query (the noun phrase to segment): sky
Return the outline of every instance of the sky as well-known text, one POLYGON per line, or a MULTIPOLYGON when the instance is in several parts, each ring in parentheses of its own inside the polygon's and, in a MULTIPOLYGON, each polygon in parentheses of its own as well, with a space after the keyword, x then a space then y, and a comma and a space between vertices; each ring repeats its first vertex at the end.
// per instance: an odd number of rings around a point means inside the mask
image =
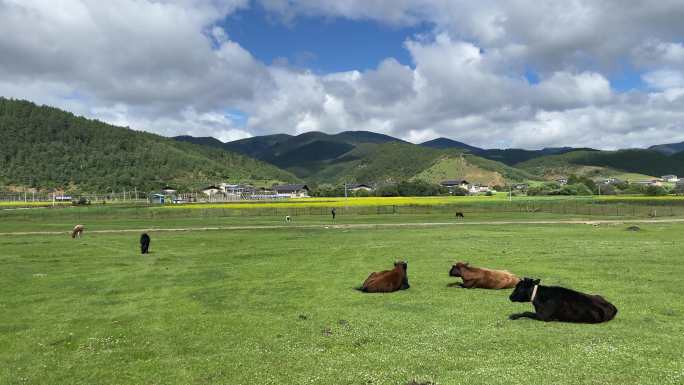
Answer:
POLYGON ((315 130, 329 133, 367 129, 417 143, 443 136, 483 148, 536 148, 566 146, 618 149, 684 141, 684 15, 684 0, 579 0, 557 1, 531 0, 480 1, 438 0, 139 0, 0 0, 0 96, 30 100, 110 123, 169 136, 181 135, 212 136, 224 141, 277 133, 298 134, 315 130))

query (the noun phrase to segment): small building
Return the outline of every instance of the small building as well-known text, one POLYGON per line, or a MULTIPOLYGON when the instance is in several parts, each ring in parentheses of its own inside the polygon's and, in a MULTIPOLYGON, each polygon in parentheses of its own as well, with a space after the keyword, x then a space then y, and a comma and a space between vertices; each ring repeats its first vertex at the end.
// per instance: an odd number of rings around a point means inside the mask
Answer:
POLYGON ((490 187, 488 186, 484 186, 477 184, 472 184, 468 190, 469 193, 474 194, 481 193, 485 193, 491 191, 490 187))
POLYGON ((357 192, 362 190, 365 191, 369 192, 373 190, 373 189, 370 185, 364 184, 349 184, 351 185, 347 185, 347 189, 352 192, 357 192))
POLYGON ((451 190, 455 188, 461 188, 467 190, 468 190, 469 186, 469 182, 466 180, 445 180, 440 183, 441 186, 449 188, 451 190))
POLYGON ((566 185, 568 183, 568 179, 564 177, 562 177, 557 179, 556 178, 556 182, 560 184, 561 185, 566 185))
POLYGON ((165 202, 165 197, 163 194, 155 193, 156 194, 151 194, 149 197, 149 202, 152 204, 164 204, 165 202))
POLYGON ((660 178, 665 182, 671 182, 675 183, 679 181, 679 178, 675 175, 667 174, 669 175, 664 175, 660 178))
POLYGON ((272 188, 276 193, 278 197, 301 198, 309 197, 309 189, 307 185, 303 184, 289 184, 285 185, 277 185, 272 188))
POLYGON ((167 186, 161 189, 161 193, 165 194, 166 195, 175 195, 177 192, 177 190, 167 185, 167 186))
POLYGON ((214 185, 212 185, 202 189, 202 193, 210 197, 215 195, 218 193, 222 193, 222 190, 214 185))
POLYGON ((643 180, 635 182, 636 184, 650 186, 662 186, 662 182, 660 180, 654 179, 652 180, 643 180))
POLYGON ((607 178, 605 178, 600 181, 602 183, 600 184, 609 185, 613 185, 622 183, 623 181, 617 178, 611 177, 607 178))
POLYGON ((515 190, 524 191, 528 190, 529 186, 528 184, 524 183, 517 183, 519 184, 515 184, 511 187, 515 190))

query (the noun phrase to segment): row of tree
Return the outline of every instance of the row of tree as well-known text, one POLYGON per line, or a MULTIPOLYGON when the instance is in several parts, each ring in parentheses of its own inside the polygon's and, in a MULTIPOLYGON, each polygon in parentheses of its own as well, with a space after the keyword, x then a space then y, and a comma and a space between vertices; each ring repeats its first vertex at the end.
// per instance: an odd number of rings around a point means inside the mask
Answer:
POLYGON ((684 194, 684 186, 678 185, 673 188, 669 188, 662 186, 651 185, 633 184, 625 182, 620 182, 608 184, 598 184, 590 178, 582 176, 572 175, 568 178, 567 184, 562 185, 555 182, 551 182, 538 186, 530 187, 526 194, 531 196, 546 195, 607 195, 630 194, 641 194, 651 196, 658 196, 670 194, 684 194))

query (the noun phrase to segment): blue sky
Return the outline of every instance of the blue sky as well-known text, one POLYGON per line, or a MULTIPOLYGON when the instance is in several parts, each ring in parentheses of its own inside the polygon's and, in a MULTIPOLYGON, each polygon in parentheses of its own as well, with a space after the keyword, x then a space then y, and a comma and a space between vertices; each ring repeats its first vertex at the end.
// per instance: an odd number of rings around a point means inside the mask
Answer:
POLYGON ((306 68, 321 73, 373 69, 385 58, 392 57, 404 65, 412 65, 410 56, 403 43, 416 34, 429 31, 429 25, 425 23, 412 27, 391 26, 373 21, 361 21, 337 18, 324 18, 303 16, 289 22, 273 17, 257 5, 248 9, 236 12, 217 24, 226 31, 230 39, 237 42, 266 64, 272 64, 280 58, 286 58, 290 65, 306 68))
MULTIPOLYGON (((406 40, 421 34, 429 34, 435 26, 431 23, 423 22, 413 26, 399 26, 365 20, 353 20, 336 17, 325 17, 301 16, 293 20, 285 20, 267 12, 264 8, 257 4, 249 8, 237 11, 216 24, 226 31, 230 39, 237 42, 258 59, 267 64, 278 64, 284 57, 289 65, 310 70, 322 74, 345 71, 374 69, 384 59, 390 57, 405 65, 412 66, 412 61, 409 53, 404 44, 406 40)), ((614 89, 618 92, 646 88, 641 79, 642 72, 637 70, 625 60, 621 60, 605 73, 614 89)), ((537 84, 541 78, 531 66, 527 66, 522 75, 532 84, 537 84)))

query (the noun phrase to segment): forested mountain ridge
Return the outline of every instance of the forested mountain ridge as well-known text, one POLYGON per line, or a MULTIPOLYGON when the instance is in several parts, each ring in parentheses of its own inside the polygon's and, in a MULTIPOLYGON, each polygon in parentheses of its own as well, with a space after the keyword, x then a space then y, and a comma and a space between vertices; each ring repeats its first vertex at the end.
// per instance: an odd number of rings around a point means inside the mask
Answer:
POLYGON ((298 181, 295 176, 272 165, 238 154, 220 149, 181 142, 150 133, 136 131, 81 117, 52 107, 42 106, 26 101, 0 98, 0 184, 44 188, 62 188, 85 191, 107 191, 124 188, 136 188, 141 191, 152 191, 167 184, 184 189, 197 189, 209 184, 227 180, 240 181, 298 181))

